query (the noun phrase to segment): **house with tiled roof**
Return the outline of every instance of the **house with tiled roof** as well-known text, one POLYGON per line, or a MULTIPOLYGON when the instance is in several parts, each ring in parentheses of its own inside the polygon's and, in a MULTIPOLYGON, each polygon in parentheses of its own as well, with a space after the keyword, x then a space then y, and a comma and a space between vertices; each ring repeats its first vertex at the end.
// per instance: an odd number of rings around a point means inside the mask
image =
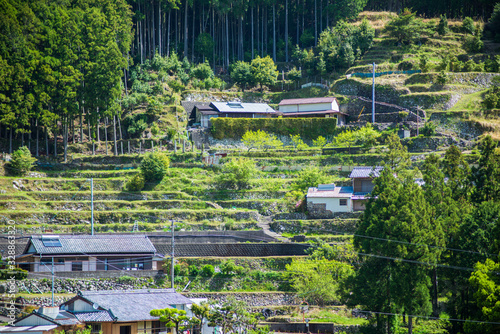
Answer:
POLYGON ((51 272, 53 263, 55 272, 84 271, 135 270, 157 270, 158 264, 162 259, 157 256, 156 249, 147 236, 143 235, 44 235, 32 236, 28 242, 22 255, 16 257, 17 264, 22 268, 31 272, 51 272))
POLYGON ((213 102, 206 106, 196 106, 195 109, 196 115, 195 124, 199 124, 200 126, 205 128, 211 126, 210 119, 219 117, 240 118, 258 118, 273 117, 277 116, 277 112, 266 103, 247 103, 236 101, 231 101, 229 102, 213 102))
POLYGON ((337 125, 344 125, 346 121, 346 114, 340 112, 339 105, 335 97, 317 97, 315 98, 309 98, 287 99, 282 100, 279 104, 279 111, 281 116, 286 117, 337 117, 337 125))
POLYGON ((374 186, 373 179, 379 176, 383 168, 379 166, 375 167, 354 167, 350 174, 352 186, 337 186, 334 184, 321 184, 316 187, 309 188, 306 197, 308 210, 311 216, 318 218, 328 218, 338 213, 347 212, 361 211, 365 210, 365 205, 369 198, 374 186))
MULTIPOLYGON (((178 293, 173 289, 136 289, 134 290, 117 290, 81 291, 74 297, 57 307, 43 307, 29 315, 18 320, 12 326, 0 327, 0 334, 9 333, 51 334, 55 331, 67 330, 76 325, 90 327, 92 333, 113 334, 129 334, 146 333, 150 334, 164 332, 173 332, 165 327, 165 323, 161 323, 158 318, 150 315, 150 310, 157 309, 174 308, 186 311, 188 316, 192 316, 190 309, 193 301, 178 293)), ((205 333, 212 333, 207 326, 205 333)))

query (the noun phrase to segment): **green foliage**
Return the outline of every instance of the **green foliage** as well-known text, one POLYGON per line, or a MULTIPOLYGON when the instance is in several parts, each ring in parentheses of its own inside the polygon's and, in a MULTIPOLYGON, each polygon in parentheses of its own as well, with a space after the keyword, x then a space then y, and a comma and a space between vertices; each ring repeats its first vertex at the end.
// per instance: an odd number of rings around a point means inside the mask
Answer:
POLYGON ((366 148, 372 147, 372 146, 376 145, 377 141, 381 137, 381 133, 379 131, 375 130, 371 124, 372 123, 367 123, 366 125, 353 133, 356 143, 357 144, 361 145, 366 148))
POLYGON ((28 271, 19 268, 15 268, 11 270, 9 269, 0 269, 0 280, 6 280, 14 278, 16 281, 26 279, 28 275, 28 271))
POLYGON ((328 136, 334 135, 336 131, 336 118, 211 118, 212 128, 213 137, 217 139, 232 138, 240 138, 248 131, 256 131, 260 130, 278 135, 288 136, 297 134, 306 139, 314 139, 321 135, 328 136))
POLYGON ((240 275, 244 272, 244 268, 241 266, 237 266, 234 262, 233 260, 228 260, 223 262, 220 266, 220 270, 222 275, 228 276, 235 275, 240 275))
POLYGON ((201 63, 197 65, 191 69, 191 75, 200 80, 212 79, 214 78, 214 74, 212 69, 208 63, 209 62, 204 62, 206 63, 201 63))
POLYGON ((405 8, 398 16, 394 18, 387 24, 385 28, 388 33, 392 37, 396 38, 398 42, 405 44, 412 44, 423 35, 426 31, 422 20, 416 18, 416 13, 412 13, 410 9, 405 8))
POLYGON ((204 32, 198 35, 195 41, 195 51, 200 55, 205 58, 207 58, 211 61, 213 57, 213 51, 215 43, 212 37, 209 33, 204 32))
POLYGON ((500 155, 496 151, 497 143, 492 140, 491 136, 487 136, 480 142, 480 157, 478 162, 478 166, 472 169, 472 180, 475 185, 474 191, 472 195, 472 200, 477 203, 480 203, 484 201, 498 201, 500 198, 500 155))
POLYGON ((209 264, 207 264, 203 266, 199 274, 203 277, 211 277, 215 274, 215 270, 213 266, 209 264))
POLYGON ((143 133, 146 129, 147 128, 146 115, 140 114, 134 115, 136 116, 128 115, 124 120, 124 124, 127 128, 127 131, 131 136, 136 137, 143 133))
POLYGON ((480 31, 476 31, 476 33, 473 37, 469 35, 464 38, 463 45, 462 45, 465 50, 472 53, 477 53, 482 51, 484 46, 484 44, 482 40, 481 39, 481 33, 480 31))
POLYGON ((245 332, 250 328, 253 328, 256 324, 256 319, 249 314, 247 304, 243 301, 236 300, 234 297, 228 297, 226 301, 219 305, 213 305, 208 317, 209 325, 213 327, 217 326, 220 330, 222 334, 228 333, 245 332))
MULTIPOLYGON (((498 273, 500 270, 500 264, 495 262, 491 259, 487 259, 482 263, 476 263, 475 270, 471 275, 469 280, 471 285, 474 289, 474 295, 475 301, 482 314, 485 321, 497 321, 500 317, 500 281, 498 273)), ((494 331, 486 331, 483 333, 494 333, 494 331)))
POLYGON ((242 140, 243 144, 247 147, 249 152, 252 148, 259 149, 264 149, 266 150, 270 148, 276 149, 277 148, 281 148, 284 144, 279 140, 277 139, 275 135, 269 134, 261 130, 255 131, 248 131, 243 135, 242 140))
POLYGON ((146 181, 161 181, 166 174, 168 170, 170 163, 170 159, 164 153, 158 152, 152 152, 145 155, 142 161, 140 166, 141 172, 144 177, 146 181))
POLYGON ((321 136, 320 136, 315 139, 313 139, 313 146, 323 148, 327 143, 327 139, 325 137, 321 136))
POLYGON ((469 17, 465 17, 462 23, 462 27, 461 28, 463 32, 467 34, 471 34, 471 35, 475 33, 475 30, 474 23, 473 19, 469 17))
POLYGON ((157 136, 159 134, 160 130, 159 125, 158 127, 158 123, 155 122, 151 127, 151 132, 153 136, 157 136))
POLYGON ((13 152, 11 156, 11 160, 6 164, 6 168, 10 175, 24 175, 30 171, 33 167, 34 162, 38 159, 31 156, 31 153, 27 147, 24 146, 13 152))
POLYGON ((491 33, 497 41, 499 34, 500 36, 500 3, 496 3, 494 7, 493 12, 490 18, 486 27, 491 33))
POLYGON ((187 316, 187 311, 174 308, 168 308, 164 309, 155 309, 150 311, 150 315, 154 317, 159 317, 159 321, 165 323, 166 328, 175 328, 177 333, 179 333, 179 330, 183 330, 187 328, 192 322, 192 318, 187 316))
POLYGON ((277 80, 278 73, 277 68, 274 62, 271 57, 267 56, 263 58, 258 56, 252 60, 251 65, 251 69, 253 78, 255 83, 259 84, 262 92, 264 85, 270 86, 275 84, 277 80))
POLYGON ((345 68, 352 65, 356 58, 365 53, 372 46, 374 35, 374 30, 365 18, 359 26, 355 26, 344 21, 340 21, 332 28, 324 30, 321 34, 318 43, 319 59, 325 63, 327 72, 337 67, 345 68))
POLYGON ((345 279, 354 273, 353 269, 350 265, 337 261, 323 258, 315 259, 308 258, 295 260, 290 264, 286 266, 286 269, 293 287, 300 297, 308 301, 312 305, 326 305, 340 302, 340 287, 345 279))
POLYGON ((410 163, 410 159, 409 155, 407 151, 407 147, 403 146, 400 139, 400 138, 394 133, 387 137, 386 142, 389 150, 386 155, 385 162, 389 168, 397 171, 406 169, 410 163))
POLYGON ((499 99, 500 93, 500 88, 495 86, 494 86, 488 90, 485 96, 485 97, 481 103, 482 107, 486 109, 492 109, 500 107, 500 97, 499 99))
POLYGON ((292 185, 292 189, 299 191, 303 193, 307 192, 308 188, 312 187, 316 187, 320 184, 326 183, 327 179, 325 173, 316 167, 309 167, 300 171, 298 176, 296 180, 292 185))
POLYGON ((441 71, 440 71, 436 79, 436 83, 439 85, 446 85, 449 79, 448 80, 448 76, 443 70, 441 71))
POLYGON ((346 129, 335 137, 333 142, 336 146, 345 147, 352 147, 355 143, 357 139, 356 138, 354 132, 348 129, 346 129))
POLYGON ((252 67, 249 63, 242 61, 238 61, 233 63, 230 69, 230 75, 232 80, 244 91, 247 86, 252 86, 254 83, 254 78, 252 72, 252 67))
POLYGON ((440 15, 440 19, 438 24, 436 28, 436 32, 440 35, 442 36, 446 35, 449 31, 448 22, 446 15, 446 14, 444 15, 440 15))
POLYGON ((126 184, 125 187, 128 191, 140 191, 144 188, 145 182, 145 178, 143 174, 142 173, 138 173, 131 177, 126 184))
POLYGON ((429 61, 429 57, 425 54, 421 54, 419 58, 419 66, 420 70, 424 73, 428 72, 430 69, 431 65, 429 61))
POLYGON ((427 121, 424 126, 420 131, 421 134, 427 137, 430 137, 435 135, 436 133, 436 129, 437 125, 433 122, 431 121, 427 121))
POLYGON ((146 110, 147 114, 151 116, 158 116, 163 110, 163 103, 161 102, 156 98, 148 98, 148 104, 146 110))
POLYGON ((300 82, 300 81, 302 77, 302 72, 299 70, 294 66, 294 67, 287 72, 286 75, 288 79, 293 81, 297 83, 300 82))
POLYGON ((296 134, 297 135, 290 135, 290 137, 292 144, 293 147, 299 150, 303 150, 308 148, 310 147, 306 144, 304 142, 301 138, 300 135, 296 134))
POLYGON ((235 158, 224 164, 221 170, 221 172, 216 178, 216 183, 219 188, 224 189, 245 189, 249 187, 250 183, 249 184, 250 179, 258 173, 258 171, 255 165, 255 161, 248 159, 243 158, 235 158))

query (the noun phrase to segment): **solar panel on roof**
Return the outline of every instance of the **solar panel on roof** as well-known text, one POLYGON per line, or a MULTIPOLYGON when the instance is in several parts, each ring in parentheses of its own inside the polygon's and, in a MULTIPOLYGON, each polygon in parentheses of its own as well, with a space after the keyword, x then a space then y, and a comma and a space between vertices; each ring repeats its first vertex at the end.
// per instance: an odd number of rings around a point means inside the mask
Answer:
POLYGON ((42 237, 42 242, 45 247, 62 247, 62 245, 59 239, 59 237, 54 237, 50 236, 52 237, 42 237))

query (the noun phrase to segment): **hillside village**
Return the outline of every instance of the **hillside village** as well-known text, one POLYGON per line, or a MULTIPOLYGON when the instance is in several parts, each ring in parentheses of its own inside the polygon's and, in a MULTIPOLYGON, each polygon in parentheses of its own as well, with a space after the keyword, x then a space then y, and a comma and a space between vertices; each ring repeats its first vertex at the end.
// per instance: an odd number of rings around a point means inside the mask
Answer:
POLYGON ((140 1, 24 2, 8 0, 1 4, 0 43, 0 287, 0 333, 78 334, 201 333, 499 333, 500 161, 499 139, 500 5, 493 1, 425 5, 420 0, 382 2, 374 0, 248 2, 229 4, 221 2, 140 1))

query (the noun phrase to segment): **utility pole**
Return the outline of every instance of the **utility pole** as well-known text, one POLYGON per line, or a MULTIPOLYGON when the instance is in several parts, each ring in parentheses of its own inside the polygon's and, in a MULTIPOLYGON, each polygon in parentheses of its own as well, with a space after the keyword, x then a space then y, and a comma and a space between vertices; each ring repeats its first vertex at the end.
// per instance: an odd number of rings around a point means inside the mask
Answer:
POLYGON ((375 61, 373 64, 373 72, 372 89, 372 124, 376 123, 375 122, 375 61))
POLYGON ((172 249, 171 256, 171 288, 174 289, 174 249, 175 245, 174 236, 174 220, 172 220, 171 223, 171 245, 172 249))
POLYGON ((91 187, 91 235, 94 235, 94 210, 93 193, 93 178, 90 179, 91 187))
POLYGON ((54 304, 54 257, 52 257, 51 273, 52 275, 52 290, 51 288, 52 296, 52 305, 51 305, 53 308, 54 304))

